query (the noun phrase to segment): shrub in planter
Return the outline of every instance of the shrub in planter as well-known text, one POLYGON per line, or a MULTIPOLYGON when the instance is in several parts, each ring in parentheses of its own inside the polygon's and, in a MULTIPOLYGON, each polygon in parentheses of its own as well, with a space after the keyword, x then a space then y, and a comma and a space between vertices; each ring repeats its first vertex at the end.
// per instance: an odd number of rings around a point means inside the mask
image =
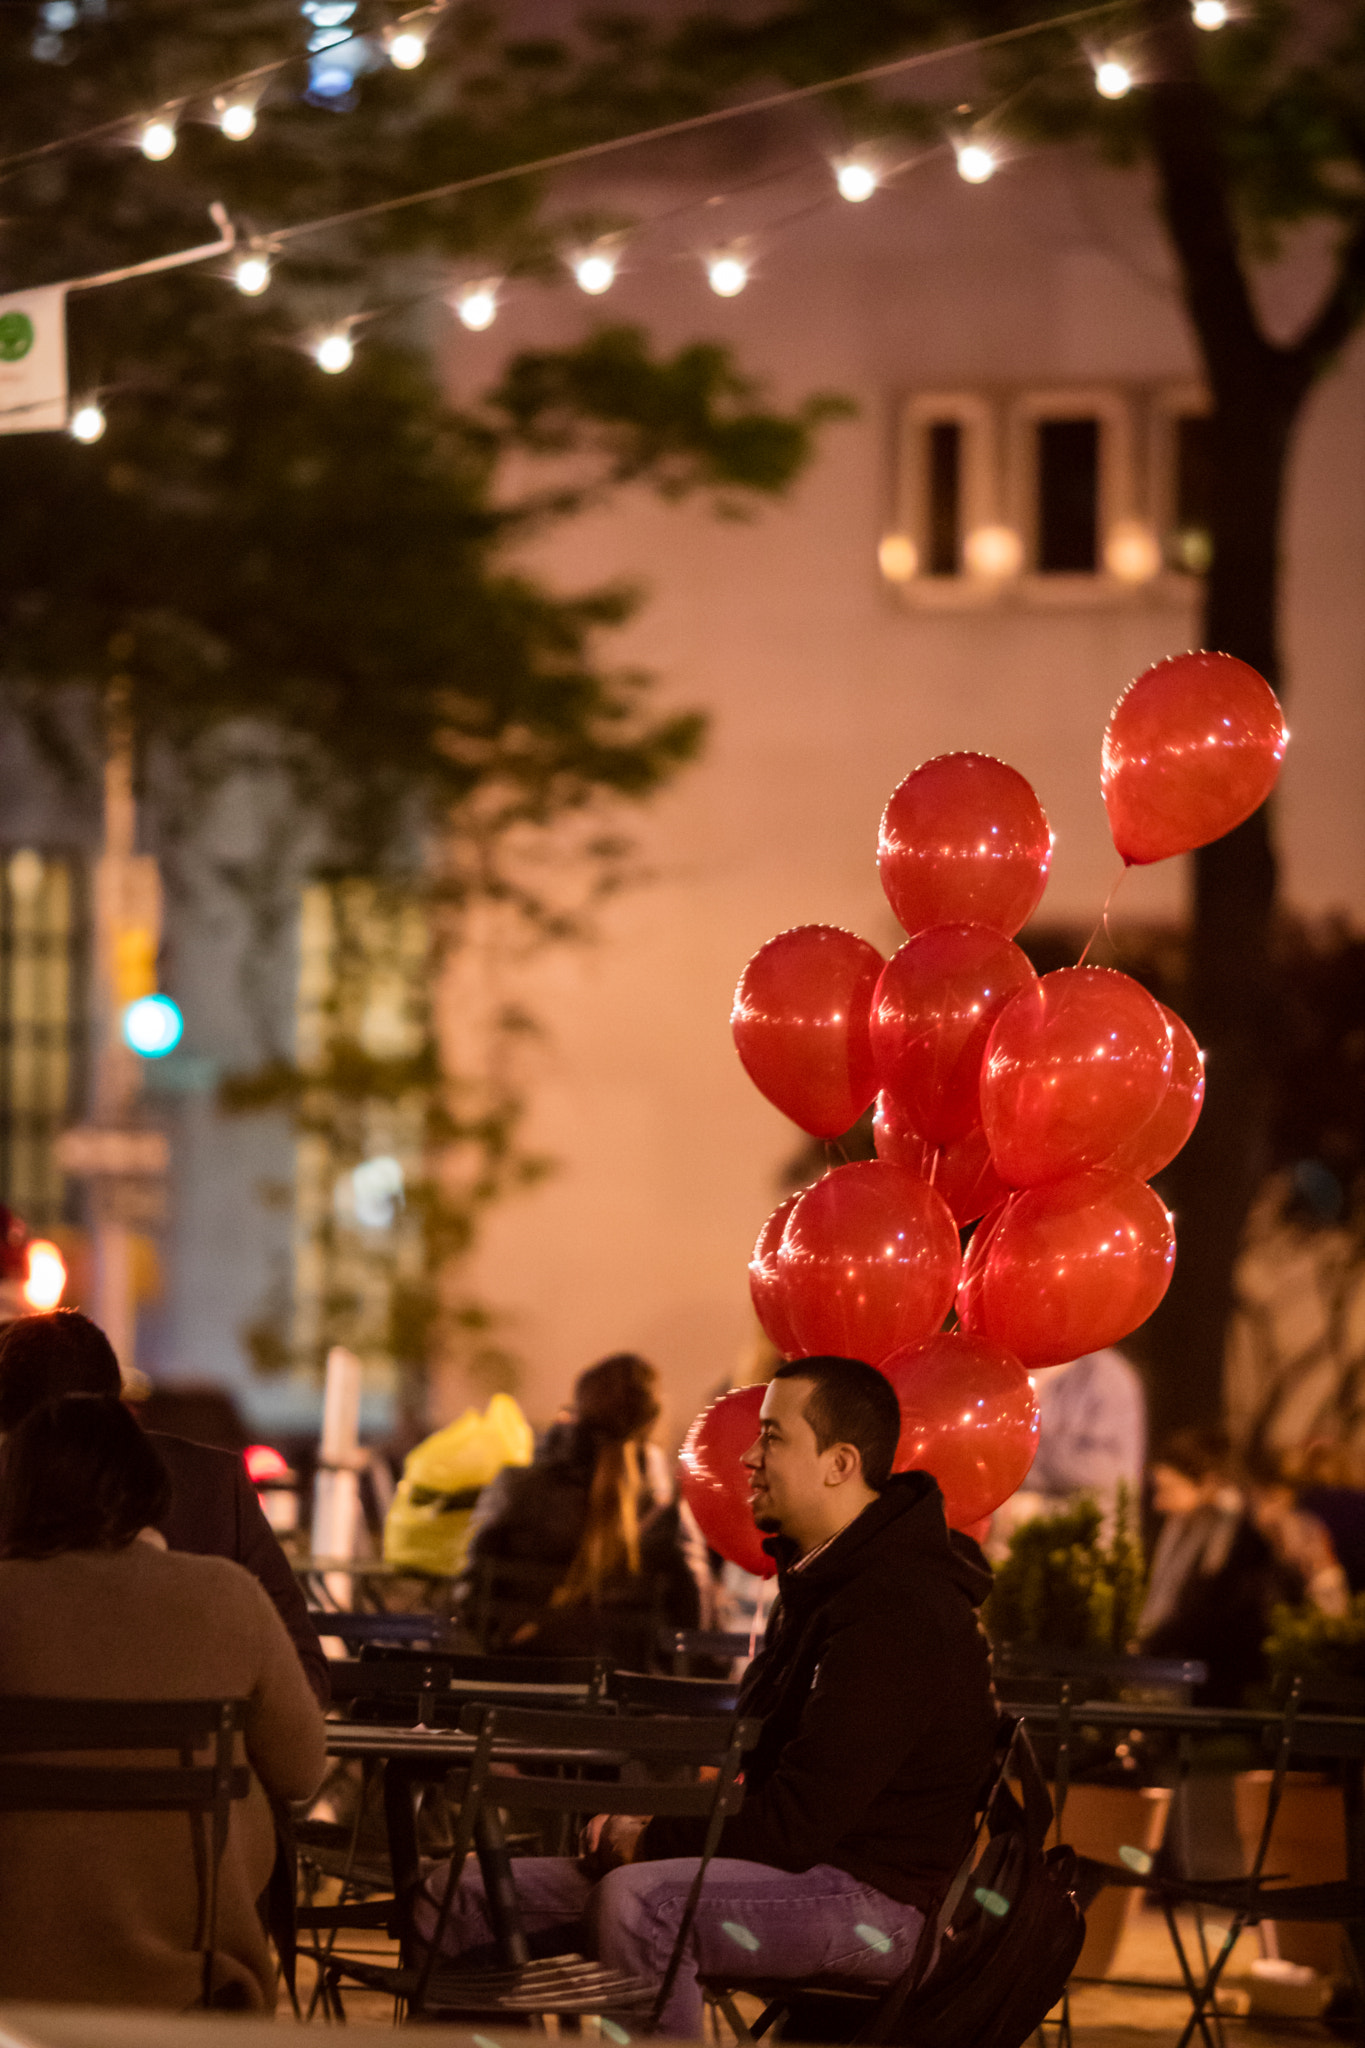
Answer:
POLYGON ((1121 1491, 1112 1535, 1105 1540, 1100 1506, 1087 1496, 1062 1513, 1033 1520, 1017 1529, 1004 1562, 1000 1565, 982 1618, 992 1642, 1016 1650, 1035 1648, 1103 1656, 1124 1656, 1136 1637, 1145 1583, 1145 1563, 1126 1494, 1121 1491))

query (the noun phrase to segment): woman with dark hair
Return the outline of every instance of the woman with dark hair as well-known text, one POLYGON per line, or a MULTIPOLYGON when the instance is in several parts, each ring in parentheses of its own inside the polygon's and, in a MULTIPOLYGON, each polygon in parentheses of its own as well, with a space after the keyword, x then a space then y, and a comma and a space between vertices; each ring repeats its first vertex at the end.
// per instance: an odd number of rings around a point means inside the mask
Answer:
POLYGON ((613 1354, 582 1373, 575 1384, 572 1412, 546 1432, 529 1467, 506 1467, 481 1498, 473 1521, 468 1554, 466 1616, 484 1635, 486 1647, 555 1655, 599 1655, 647 1669, 658 1657, 653 1637, 659 1623, 694 1629, 701 1615, 703 1558, 688 1559, 689 1536, 650 1434, 660 1412, 657 1369, 633 1353, 613 1354))
MULTIPOLYGON (((250 1794, 235 1804, 221 1868, 214 1980, 223 2006, 273 2010, 276 1979, 255 1902, 269 1879, 276 1846, 269 1798, 303 1799, 317 1789, 325 1764, 325 1724, 283 1624, 258 1580, 229 1559, 169 1552, 153 1524, 164 1511, 170 1483, 160 1458, 126 1408, 108 1395, 72 1394, 32 1411, 0 1451, 0 1694, 98 1699, 245 1698, 245 1758, 251 1769, 250 1794)), ((199 1995, 197 1835, 182 1813, 0 1815, 0 1998, 188 2009, 199 1995)))

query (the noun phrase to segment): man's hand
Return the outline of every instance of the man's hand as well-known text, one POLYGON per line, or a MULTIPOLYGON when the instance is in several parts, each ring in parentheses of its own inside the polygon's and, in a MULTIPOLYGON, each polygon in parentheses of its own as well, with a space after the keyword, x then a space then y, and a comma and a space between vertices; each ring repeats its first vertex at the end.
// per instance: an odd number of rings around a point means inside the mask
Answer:
POLYGON ((580 1837, 580 1859, 592 1874, 600 1877, 615 1868, 634 1861, 642 1835, 650 1817, 618 1814, 597 1814, 590 1819, 580 1837))

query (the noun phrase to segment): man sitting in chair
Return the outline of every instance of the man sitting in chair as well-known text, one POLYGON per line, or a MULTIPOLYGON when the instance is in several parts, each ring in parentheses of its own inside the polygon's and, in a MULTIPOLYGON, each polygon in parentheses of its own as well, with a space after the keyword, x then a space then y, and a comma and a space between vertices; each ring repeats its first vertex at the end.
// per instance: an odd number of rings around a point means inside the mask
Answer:
MULTIPOLYGON (((938 1484, 925 1472, 891 1473, 900 1431, 899 1403, 887 1378, 862 1361, 818 1356, 781 1365, 763 1399, 759 1438, 745 1455, 755 1518, 779 1567, 779 1600, 739 1697, 738 1713, 764 1720, 763 1735, 747 1760, 743 1809, 725 1821, 717 1853, 708 1868, 687 1950, 661 2018, 661 2032, 679 2039, 701 2034, 701 1977, 803 1979, 822 1973, 890 1983, 909 1965, 921 1927, 968 1844, 975 1805, 991 1764, 997 1722, 987 1646, 975 1613, 991 1582, 974 1544, 948 1533, 938 1484)), ((590 1822, 581 1858, 516 1859, 512 1867, 527 1934, 580 1922, 598 1960, 656 1983, 663 1979, 702 1847, 703 1821, 615 1816, 590 1822)), ((462 1876, 443 1946, 460 1954, 492 1939, 480 1878, 473 1857, 462 1876)), ((443 1896, 445 1865, 426 1879, 427 1900, 443 1896)), ((418 1923, 433 1931, 436 1907, 421 1903, 418 1923)))

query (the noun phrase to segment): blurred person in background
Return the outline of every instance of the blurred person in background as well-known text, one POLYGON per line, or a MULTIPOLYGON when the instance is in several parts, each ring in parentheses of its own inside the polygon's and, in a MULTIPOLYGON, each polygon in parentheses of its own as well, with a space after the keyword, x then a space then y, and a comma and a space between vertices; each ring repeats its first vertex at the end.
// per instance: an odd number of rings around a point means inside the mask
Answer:
POLYGON ((1150 1656, 1203 1661, 1209 1678, 1194 1694, 1198 1704, 1233 1706, 1242 1704, 1249 1687, 1267 1678, 1264 1648, 1272 1605, 1292 1591, 1271 1545, 1255 1524, 1243 1494, 1233 1481, 1230 1442, 1220 1430, 1187 1429, 1175 1432, 1158 1448, 1151 1469, 1152 1507, 1162 1520, 1152 1555, 1148 1587, 1140 1622, 1141 1649, 1150 1656))
POLYGON ((634 1353, 611 1354, 578 1376, 570 1411, 546 1431, 529 1466, 505 1468, 479 1499, 470 1533, 463 1611, 466 1619, 483 1628, 485 1648, 548 1655, 604 1656, 644 1669, 658 1661, 654 1634, 660 1624, 679 1629, 702 1626, 709 1575, 703 1542, 687 1509, 674 1499, 666 1462, 650 1436, 660 1413, 657 1370, 634 1353))
POLYGON ((1291 1477, 1292 1461, 1277 1451, 1262 1449, 1248 1455, 1245 1463, 1248 1481, 1248 1497, 1252 1518, 1274 1553, 1286 1582, 1286 1596, 1296 1604, 1309 1603, 1327 1616, 1344 1617, 1350 1606, 1351 1589, 1325 1522, 1301 1506, 1291 1477))
POLYGON ((997 1510, 992 1522, 989 1547, 992 1557, 1002 1557, 1015 1530, 1038 1516, 1062 1513, 1080 1493, 1093 1496, 1103 1511, 1107 1528, 1112 1526, 1122 1490, 1134 1512, 1141 1493, 1146 1449, 1146 1402, 1141 1380, 1135 1368, 1116 1349, 1108 1348, 1032 1375, 1041 1418, 1038 1449, 1023 1487, 997 1510))
MULTIPOLYGON (((264 1515, 241 1456, 176 1437, 147 1432, 171 1478, 169 1497, 156 1523, 172 1551, 227 1557, 246 1568, 261 1582, 279 1612, 313 1690, 324 1705, 331 1696, 326 1660, 292 1569, 264 1515)), ((45 1402, 71 1392, 118 1397, 122 1386, 119 1364, 104 1332, 78 1309, 61 1308, 48 1313, 21 1316, 0 1333, 0 1437, 14 1431, 29 1413, 45 1402)))
MULTIPOLYGON (((116 1396, 76 1393, 35 1407, 6 1438, 0 1457, 0 1691, 9 1694, 92 1699, 243 1699, 248 1702, 243 1740, 251 1778, 247 1799, 234 1802, 219 1881, 213 2001, 231 2009, 274 2010, 276 1978, 256 1904, 271 1874, 277 1848, 270 1802, 306 1798, 316 1791, 325 1767, 325 1722, 278 1614, 257 1579, 227 1558, 174 1554, 156 1526, 165 1517, 172 1481, 153 1444, 116 1396)), ((188 2009, 201 1995, 201 1960, 196 1944, 203 1841, 187 1816, 177 1813, 37 1813, 0 1815, 0 1999, 188 2009)))
POLYGON ((1306 1445, 1296 1461, 1297 1506, 1317 1518, 1328 1532, 1353 1594, 1365 1591, 1365 1488, 1361 1484, 1359 1453, 1340 1442, 1318 1439, 1306 1445))

